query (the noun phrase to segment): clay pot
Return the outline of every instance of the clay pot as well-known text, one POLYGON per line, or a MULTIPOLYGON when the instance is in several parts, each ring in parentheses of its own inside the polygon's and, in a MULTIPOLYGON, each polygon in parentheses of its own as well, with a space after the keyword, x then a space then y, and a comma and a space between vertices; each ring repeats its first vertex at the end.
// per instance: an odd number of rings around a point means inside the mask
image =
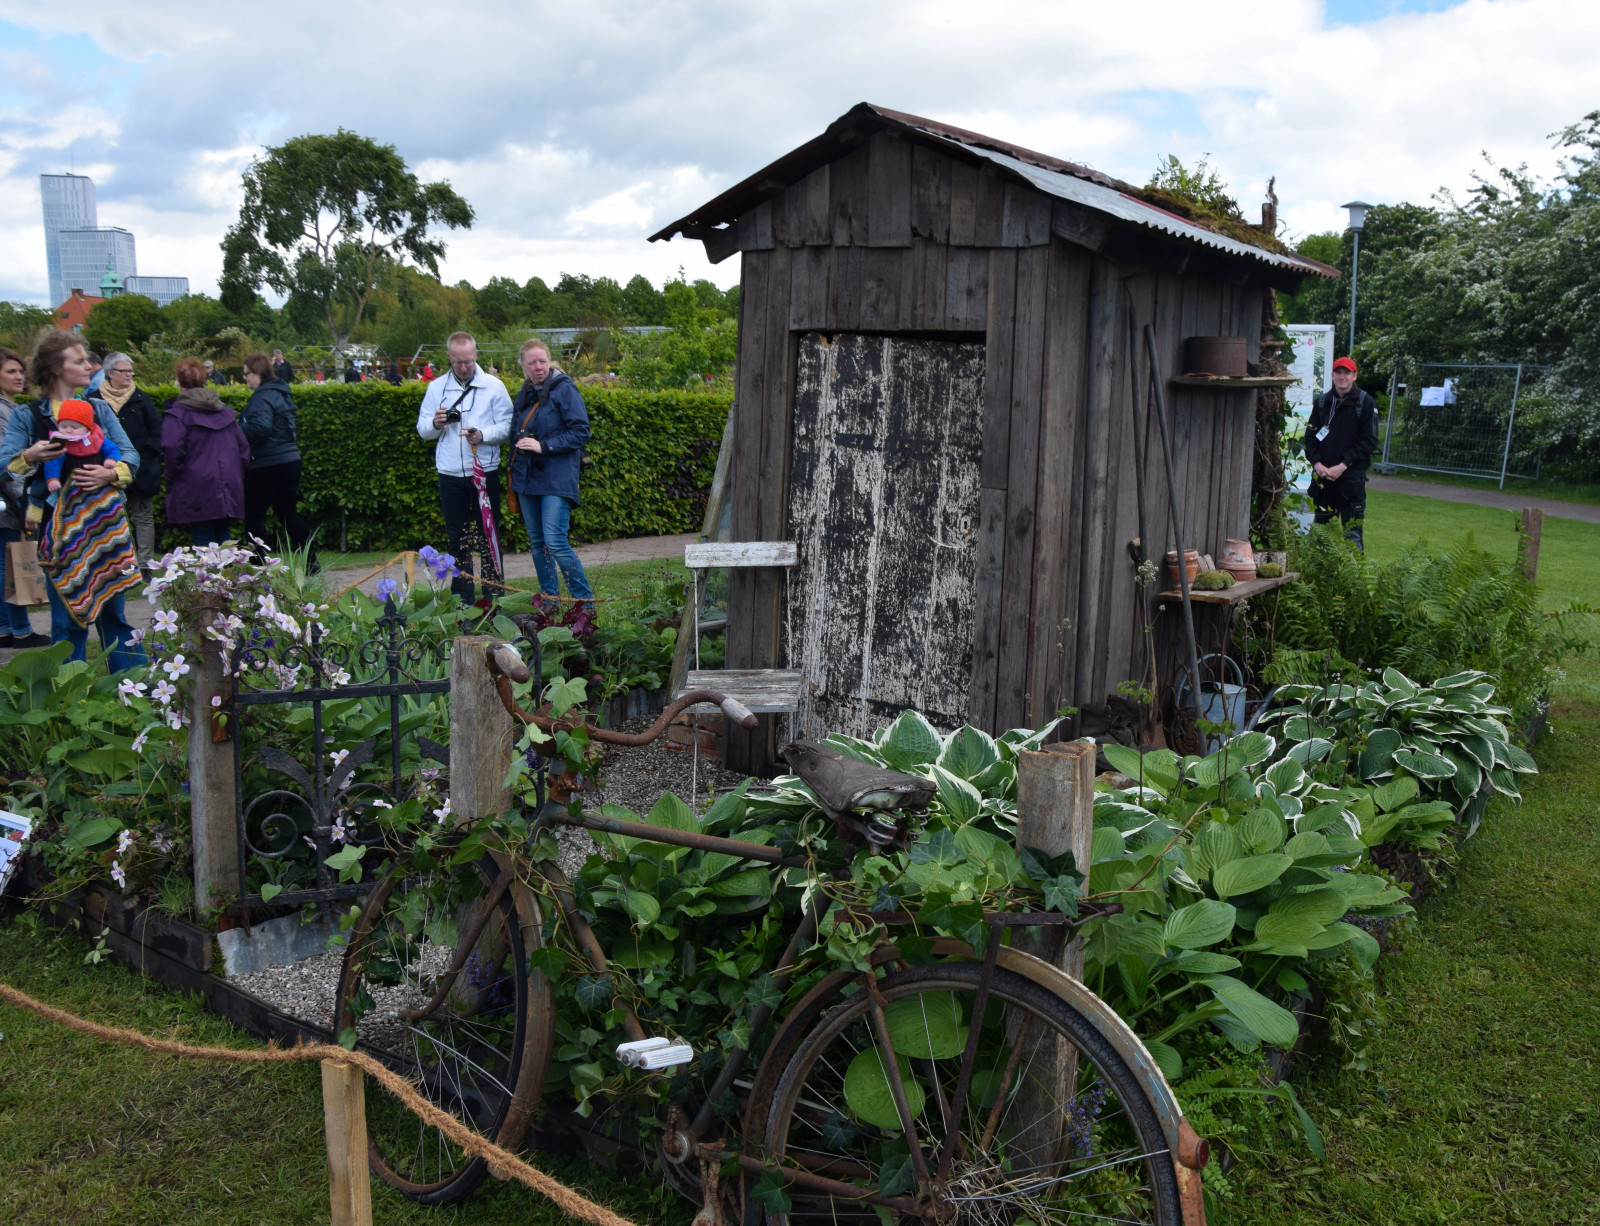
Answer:
POLYGON ((1221 567, 1233 576, 1236 581, 1247 581, 1256 578, 1256 565, 1253 550, 1248 540, 1229 538, 1225 542, 1221 558, 1221 567))
MULTIPOLYGON (((1168 590, 1179 590, 1181 583, 1178 568, 1178 556, 1176 551, 1169 551, 1166 555, 1166 585, 1168 590)), ((1201 569, 1201 561, 1197 550, 1186 550, 1184 554, 1184 562, 1187 573, 1187 580, 1191 584, 1201 569)))

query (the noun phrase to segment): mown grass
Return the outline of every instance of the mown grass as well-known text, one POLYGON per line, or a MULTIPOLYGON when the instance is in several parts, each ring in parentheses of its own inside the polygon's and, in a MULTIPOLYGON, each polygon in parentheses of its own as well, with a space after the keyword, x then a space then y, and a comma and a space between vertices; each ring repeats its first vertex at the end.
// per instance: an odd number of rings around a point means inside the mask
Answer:
POLYGON ((1235 1174, 1235 1198, 1215 1221, 1222 1226, 1298 1226, 1350 1224, 1395 1225, 1600 1222, 1600 1009, 1600 912, 1593 903, 1600 889, 1600 774, 1594 755, 1600 740, 1600 667, 1594 659, 1571 660, 1537 751, 1542 773, 1527 786, 1523 806, 1494 808, 1476 837, 1462 845, 1456 870, 1422 906, 1415 932, 1380 963, 1385 1021, 1366 1073, 1343 1071, 1328 1059, 1296 1075, 1298 1090, 1327 1138, 1328 1162, 1319 1166, 1305 1153, 1235 1174))

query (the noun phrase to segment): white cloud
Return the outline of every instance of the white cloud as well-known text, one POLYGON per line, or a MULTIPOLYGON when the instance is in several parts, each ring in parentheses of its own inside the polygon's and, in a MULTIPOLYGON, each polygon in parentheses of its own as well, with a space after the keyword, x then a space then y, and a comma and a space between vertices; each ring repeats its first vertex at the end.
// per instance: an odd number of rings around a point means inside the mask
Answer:
POLYGON ((1205 151, 1251 213, 1269 175, 1276 175, 1285 223, 1299 233, 1341 226, 1343 200, 1425 201, 1442 185, 1465 189, 1481 152, 1548 172, 1556 162, 1546 136, 1594 107, 1592 49, 1600 40, 1600 6, 1575 0, 1468 0, 1447 10, 1329 26, 1321 0, 1247 0, 1211 7, 1161 0, 1105 5, 1078 3, 758 3, 486 2, 441 13, 414 0, 394 0, 382 13, 297 0, 218 7, 191 0, 135 7, 97 0, 49 9, 0 0, 0 18, 45 33, 86 34, 129 69, 122 90, 59 107, 60 64, 10 58, 9 98, 35 91, 29 105, 0 113, 0 223, 24 247, 0 274, 0 296, 44 294, 35 175, 67 160, 110 167, 101 189, 102 221, 138 232, 141 271, 189 274, 199 289, 211 285, 221 260, 216 246, 238 207, 238 175, 260 144, 343 126, 394 144, 426 177, 446 177, 477 209, 473 230, 448 236, 447 279, 645 273, 658 281, 679 266, 726 284, 738 276, 736 260, 711 268, 697 243, 646 244, 645 235, 805 140, 861 99, 968 127, 1138 179, 1167 151, 1192 161, 1205 151))

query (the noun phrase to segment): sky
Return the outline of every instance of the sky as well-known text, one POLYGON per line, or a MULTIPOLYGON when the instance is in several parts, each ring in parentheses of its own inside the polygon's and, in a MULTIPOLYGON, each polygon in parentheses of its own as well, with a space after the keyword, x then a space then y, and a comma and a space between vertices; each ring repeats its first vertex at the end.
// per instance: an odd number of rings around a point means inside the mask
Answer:
POLYGON ((1203 5, 1157 0, 956 3, 940 0, 776 4, 739 0, 643 3, 470 0, 444 7, 407 0, 234 2, 90 0, 55 6, 0 0, 0 299, 44 304, 47 288, 38 174, 71 170, 95 178, 101 223, 134 231, 141 275, 188 275, 194 290, 215 293, 222 236, 237 214, 243 171, 264 148, 303 133, 345 128, 393 145, 423 178, 447 180, 477 211, 472 230, 446 234, 445 281, 579 274, 738 281, 738 260, 710 266, 698 242, 647 243, 648 235, 809 138, 861 100, 955 124, 1143 183, 1164 154, 1209 159, 1251 217, 1274 175, 1286 238, 1343 227, 1346 200, 1427 202, 1440 188, 1464 192, 1485 156, 1548 176, 1557 167, 1549 136, 1600 105, 1592 48, 1600 44, 1600 5, 1588 0, 1235 0, 1203 5))

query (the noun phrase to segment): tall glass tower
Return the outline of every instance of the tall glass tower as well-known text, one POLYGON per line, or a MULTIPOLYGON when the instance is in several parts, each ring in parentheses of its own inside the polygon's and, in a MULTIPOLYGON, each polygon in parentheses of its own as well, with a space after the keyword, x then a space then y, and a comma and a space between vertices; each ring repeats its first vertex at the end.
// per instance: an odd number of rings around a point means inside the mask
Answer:
POLYGON ((102 277, 110 265, 124 285, 129 278, 137 276, 137 266, 134 234, 119 227, 96 227, 83 229, 64 229, 57 234, 58 267, 63 287, 60 303, 76 288, 91 296, 98 295, 102 277))
MULTIPOLYGON (((62 266, 60 235, 63 230, 80 231, 93 229, 98 226, 94 183, 89 177, 72 174, 42 174, 40 178, 51 307, 57 306, 65 300, 72 287, 66 284, 62 266)), ((87 292, 99 285, 97 280, 81 287, 87 292)), ((130 234, 128 244, 130 257, 132 244, 130 234)), ((104 267, 103 257, 96 278, 104 267)))

